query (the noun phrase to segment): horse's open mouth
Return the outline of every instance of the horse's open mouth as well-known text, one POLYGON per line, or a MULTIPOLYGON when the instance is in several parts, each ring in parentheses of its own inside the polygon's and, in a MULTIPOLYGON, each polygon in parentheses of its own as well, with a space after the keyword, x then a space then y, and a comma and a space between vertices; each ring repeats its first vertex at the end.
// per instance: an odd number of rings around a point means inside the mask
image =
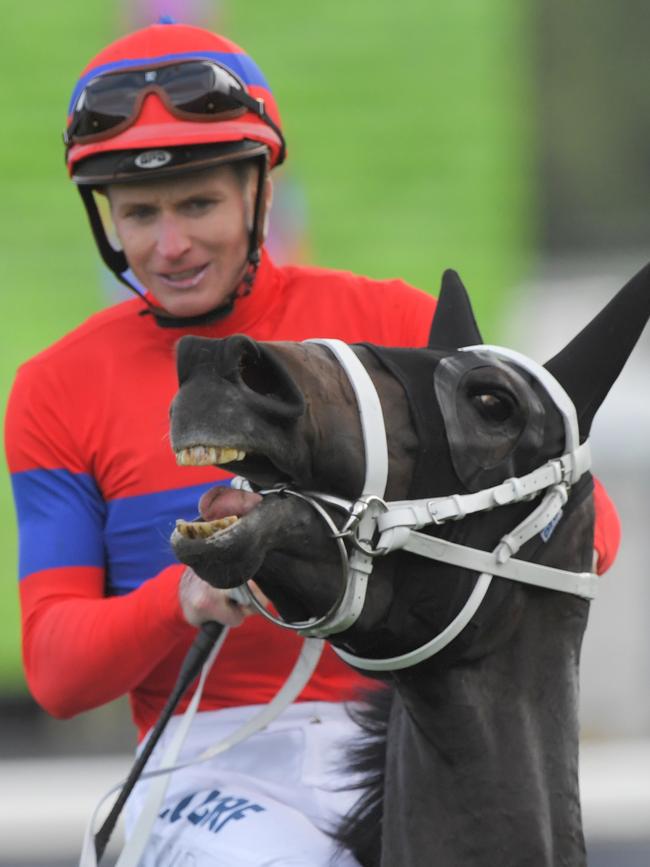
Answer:
MULTIPOLYGON (((171 537, 171 543, 178 559, 215 587, 234 587, 256 574, 269 550, 276 548, 286 540, 288 530, 297 526, 296 512, 302 504, 293 498, 264 497, 260 494, 231 487, 227 484, 218 484, 202 495, 199 504, 200 519, 194 521, 178 520, 171 537)), ((195 450, 189 459, 197 458, 206 463, 210 453, 208 448, 203 453, 195 450)), ((183 455, 184 465, 192 465, 187 459, 189 455, 183 455)))
MULTIPOLYGON (((202 520, 187 521, 179 518, 176 523, 176 532, 186 540, 217 542, 217 536, 222 536, 258 505, 262 499, 260 495, 244 491, 234 490, 226 486, 216 486, 202 496, 198 506, 202 520)), ((176 450, 177 463, 182 466, 216 466, 243 460, 247 457, 246 451, 238 448, 206 445, 203 444, 176 450)), ((266 474, 272 473, 275 478, 278 474, 271 461, 260 455, 248 456, 255 464, 266 469, 266 474)))

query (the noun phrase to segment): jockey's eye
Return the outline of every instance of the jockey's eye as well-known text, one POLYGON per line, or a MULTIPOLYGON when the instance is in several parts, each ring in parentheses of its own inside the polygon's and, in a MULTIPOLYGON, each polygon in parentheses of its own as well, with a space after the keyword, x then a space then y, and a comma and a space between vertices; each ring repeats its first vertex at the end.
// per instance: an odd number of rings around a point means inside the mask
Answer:
POLYGON ((488 392, 486 391, 473 395, 471 399, 473 404, 483 418, 488 421, 497 423, 505 421, 511 417, 514 408, 511 398, 505 394, 493 391, 488 392))

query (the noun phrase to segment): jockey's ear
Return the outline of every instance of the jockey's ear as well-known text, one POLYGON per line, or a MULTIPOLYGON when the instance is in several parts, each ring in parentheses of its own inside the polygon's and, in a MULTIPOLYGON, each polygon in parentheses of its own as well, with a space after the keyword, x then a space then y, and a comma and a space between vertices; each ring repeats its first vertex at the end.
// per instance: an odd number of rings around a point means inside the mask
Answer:
POLYGON ((428 348, 445 349, 455 349, 465 346, 482 344, 483 341, 475 319, 468 293, 456 271, 448 269, 443 273, 441 288, 430 332, 428 343, 428 348))
POLYGON ((595 414, 622 370, 650 316, 650 263, 637 273, 569 344, 544 365, 563 386, 575 404, 582 438, 588 435, 595 414))

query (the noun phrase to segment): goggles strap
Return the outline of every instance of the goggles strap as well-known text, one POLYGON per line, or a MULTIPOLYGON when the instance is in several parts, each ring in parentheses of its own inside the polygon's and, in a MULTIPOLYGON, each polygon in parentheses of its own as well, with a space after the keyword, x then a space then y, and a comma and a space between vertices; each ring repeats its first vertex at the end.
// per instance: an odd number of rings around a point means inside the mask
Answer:
POLYGON ((274 165, 279 165, 283 163, 286 157, 286 144, 284 136, 279 126, 273 120, 266 111, 264 101, 255 99, 244 91, 237 94, 237 99, 254 114, 275 132, 279 139, 280 143, 280 149, 277 161, 274 165))

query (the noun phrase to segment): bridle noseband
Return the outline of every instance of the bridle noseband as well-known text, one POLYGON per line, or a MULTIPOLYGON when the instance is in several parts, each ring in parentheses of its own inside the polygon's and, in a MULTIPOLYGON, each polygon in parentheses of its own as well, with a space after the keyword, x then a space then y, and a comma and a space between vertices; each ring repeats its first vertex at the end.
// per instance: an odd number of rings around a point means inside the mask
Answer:
MULTIPOLYGON (((348 629, 358 618, 364 606, 368 581, 376 557, 401 550, 480 573, 479 577, 463 608, 439 634, 417 649, 388 659, 363 658, 333 646, 334 651, 349 664, 362 669, 380 671, 407 668, 427 659, 448 645, 470 622, 484 598, 494 576, 593 599, 597 589, 597 575, 589 572, 572 572, 517 559, 513 557, 528 540, 554 528, 560 518, 571 488, 591 466, 588 440, 580 444, 576 410, 566 391, 545 368, 516 351, 492 345, 463 347, 462 351, 484 351, 520 366, 539 381, 562 414, 565 433, 565 452, 531 472, 474 493, 421 499, 386 502, 384 498, 388 472, 387 440, 380 400, 370 376, 352 349, 340 340, 321 339, 308 341, 326 346, 345 370, 357 399, 364 442, 366 477, 361 495, 354 502, 319 492, 297 491, 283 485, 258 492, 264 495, 296 496, 311 506, 326 524, 339 549, 345 582, 334 605, 324 615, 292 624, 268 612, 245 585, 246 601, 272 622, 305 636, 322 638, 348 629), (418 532, 424 527, 533 498, 543 493, 541 503, 509 533, 503 536, 492 553, 418 532), (346 518, 340 531, 324 507, 333 507, 343 512, 346 518), (350 543, 349 554, 343 540, 350 543)), ((240 478, 235 484, 244 488, 248 482, 240 478)))

